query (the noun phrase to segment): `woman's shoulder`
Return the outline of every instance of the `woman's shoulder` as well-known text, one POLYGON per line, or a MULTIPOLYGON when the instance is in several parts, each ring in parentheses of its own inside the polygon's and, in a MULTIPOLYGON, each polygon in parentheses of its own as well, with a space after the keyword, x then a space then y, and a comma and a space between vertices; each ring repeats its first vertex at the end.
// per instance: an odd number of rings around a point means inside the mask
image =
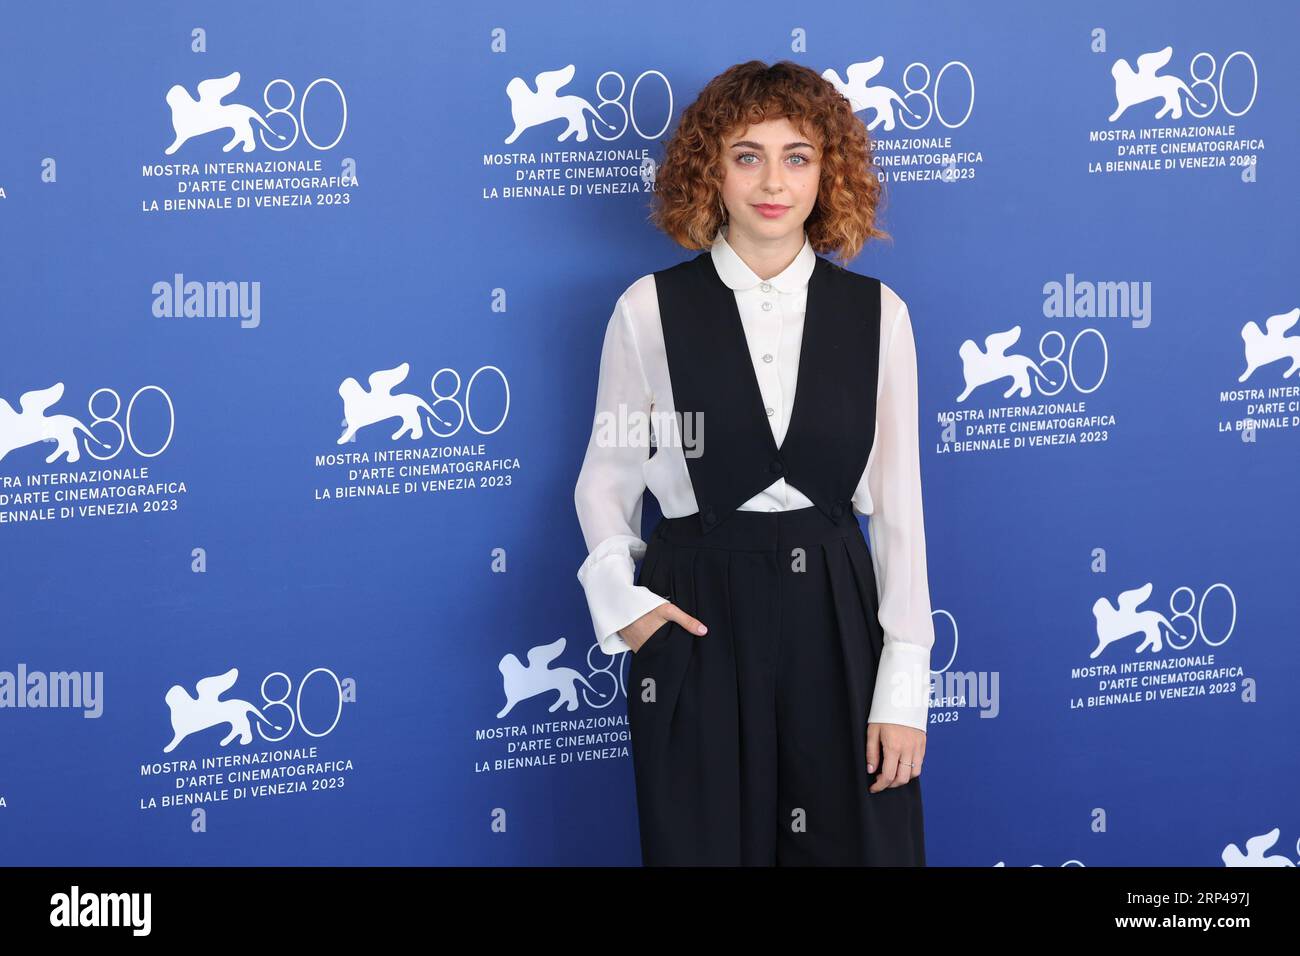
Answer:
POLYGON ((852 281, 860 283, 865 287, 871 284, 878 284, 880 292, 881 314, 882 319, 891 320, 902 310, 906 308, 905 303, 899 292, 883 280, 873 275, 857 272, 846 268, 828 259, 826 260, 835 271, 848 277, 852 281))
POLYGON ((634 280, 620 295, 619 300, 631 321, 636 324, 658 317, 658 300, 654 273, 648 273, 634 280))
POLYGON ((898 292, 882 280, 880 284, 881 296, 881 319, 892 319, 901 313, 906 311, 906 303, 898 292))

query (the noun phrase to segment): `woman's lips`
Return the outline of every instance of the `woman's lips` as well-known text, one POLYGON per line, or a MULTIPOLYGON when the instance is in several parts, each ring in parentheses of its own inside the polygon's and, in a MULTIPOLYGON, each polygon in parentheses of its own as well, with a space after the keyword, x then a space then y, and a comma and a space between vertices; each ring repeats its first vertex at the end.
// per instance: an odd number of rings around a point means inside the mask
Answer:
POLYGON ((754 208, 767 218, 776 218, 780 216, 790 208, 789 206, 773 204, 754 204, 754 208))

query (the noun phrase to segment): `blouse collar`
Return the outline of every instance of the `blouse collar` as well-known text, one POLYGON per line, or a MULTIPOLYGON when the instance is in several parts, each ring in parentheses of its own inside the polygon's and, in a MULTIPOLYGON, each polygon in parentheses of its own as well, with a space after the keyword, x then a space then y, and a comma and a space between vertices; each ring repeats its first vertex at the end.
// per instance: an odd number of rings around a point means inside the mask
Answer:
MULTIPOLYGON (((750 268, 725 239, 726 226, 718 230, 711 248, 712 260, 719 276, 728 287, 737 291, 748 290, 758 286, 762 281, 750 268)), ((816 256, 805 232, 803 246, 792 262, 781 272, 767 281, 784 293, 793 293, 806 287, 816 264, 816 256)))

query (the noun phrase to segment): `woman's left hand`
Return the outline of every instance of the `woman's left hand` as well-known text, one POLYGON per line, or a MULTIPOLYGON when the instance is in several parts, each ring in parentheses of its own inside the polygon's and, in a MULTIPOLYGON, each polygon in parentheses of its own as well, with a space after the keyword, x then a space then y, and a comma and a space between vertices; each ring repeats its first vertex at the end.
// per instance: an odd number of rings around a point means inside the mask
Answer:
POLYGON ((868 773, 872 773, 879 767, 880 773, 875 783, 869 788, 869 792, 876 793, 888 787, 902 786, 921 773, 927 735, 924 731, 905 725, 890 723, 868 723, 866 756, 868 773))

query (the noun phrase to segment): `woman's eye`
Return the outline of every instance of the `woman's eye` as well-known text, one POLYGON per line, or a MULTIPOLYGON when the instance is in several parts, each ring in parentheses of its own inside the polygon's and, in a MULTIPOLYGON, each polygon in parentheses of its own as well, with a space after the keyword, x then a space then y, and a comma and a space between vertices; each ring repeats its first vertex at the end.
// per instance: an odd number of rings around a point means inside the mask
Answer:
MULTIPOLYGON (((743 165, 755 165, 755 163, 748 163, 744 161, 748 159, 760 160, 761 157, 753 153, 743 153, 738 156, 738 161, 743 165)), ((808 158, 802 154, 791 154, 789 159, 801 161, 795 165, 807 165, 809 162, 808 158)))

